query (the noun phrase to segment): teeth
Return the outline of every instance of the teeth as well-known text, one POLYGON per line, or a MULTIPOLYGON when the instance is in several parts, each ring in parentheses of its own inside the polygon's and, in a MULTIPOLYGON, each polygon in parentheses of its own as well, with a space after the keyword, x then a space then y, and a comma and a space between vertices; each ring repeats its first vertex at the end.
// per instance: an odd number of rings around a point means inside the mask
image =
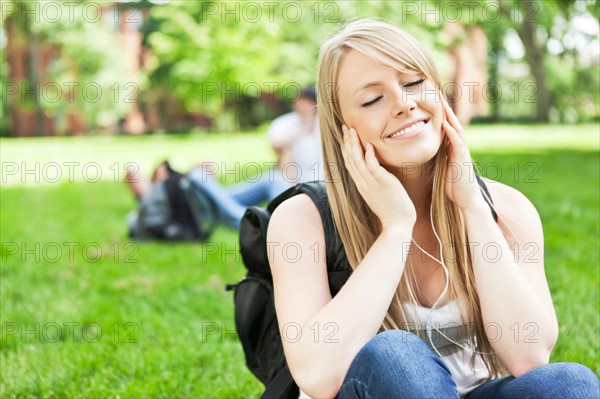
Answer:
POLYGON ((404 129, 389 136, 389 138, 391 138, 399 136, 404 135, 422 127, 425 123, 424 121, 420 121, 404 129))

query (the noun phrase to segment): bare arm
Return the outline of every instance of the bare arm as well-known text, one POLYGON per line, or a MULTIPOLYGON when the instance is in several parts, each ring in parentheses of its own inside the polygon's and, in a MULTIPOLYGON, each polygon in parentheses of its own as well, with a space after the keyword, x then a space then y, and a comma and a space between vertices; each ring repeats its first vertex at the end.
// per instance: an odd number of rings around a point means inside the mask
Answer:
POLYGON ((548 363, 549 357, 558 335, 557 321, 544 271, 544 249, 542 225, 537 212, 529 200, 518 191, 497 182, 489 182, 488 186, 491 192, 500 219, 497 226, 489 216, 489 211, 485 202, 463 211, 469 237, 476 237, 476 241, 470 239, 475 278, 481 304, 483 321, 493 348, 509 369, 512 375, 518 376, 540 365, 548 363))
POLYGON ((315 248, 324 249, 325 244, 322 223, 317 209, 307 195, 298 195, 279 206, 273 214, 269 226, 267 239, 272 248, 271 265, 275 290, 275 303, 287 361, 295 380, 306 393, 315 397, 333 397, 338 391, 352 361, 360 349, 378 332, 403 272, 413 227, 411 222, 404 226, 398 225, 385 229, 375 242, 362 262, 333 300, 329 291, 324 250, 316 252, 315 248), (283 248, 297 247, 292 260, 292 251, 285 252, 283 248))
POLYGON ((495 201, 500 220, 499 226, 489 216, 489 209, 482 197, 474 175, 470 156, 460 123, 445 101, 446 119, 442 124, 448 141, 449 160, 452 164, 445 186, 447 195, 462 210, 470 243, 476 285, 481 305, 482 316, 487 335, 494 350, 513 375, 518 376, 547 362, 558 335, 557 321, 545 276, 543 262, 543 234, 539 216, 531 203, 518 191, 497 183, 489 183, 491 193, 495 201), (519 254, 532 254, 528 257, 515 258, 510 248, 515 248, 519 254))

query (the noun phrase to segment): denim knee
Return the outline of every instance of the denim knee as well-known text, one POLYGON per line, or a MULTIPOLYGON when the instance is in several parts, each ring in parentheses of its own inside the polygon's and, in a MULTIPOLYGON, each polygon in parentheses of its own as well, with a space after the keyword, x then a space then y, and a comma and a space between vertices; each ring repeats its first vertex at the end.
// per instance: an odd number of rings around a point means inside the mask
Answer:
POLYGON ((377 335, 364 345, 353 360, 339 394, 341 398, 354 397, 432 397, 458 397, 457 389, 449 370, 442 360, 426 344, 422 339, 411 333, 400 330, 389 330, 377 335))
POLYGON ((365 344, 356 357, 357 359, 371 363, 387 364, 391 361, 408 364, 423 361, 423 359, 433 354, 431 350, 423 340, 415 334, 402 330, 389 330, 378 334, 365 344))
POLYGON ((532 373, 541 375, 535 378, 531 385, 535 385, 536 379, 542 379, 546 381, 551 381, 555 388, 569 397, 578 398, 600 398, 600 382, 594 372, 587 367, 577 363, 566 363, 553 363, 542 366, 537 369, 532 370, 532 373), (534 372, 539 369, 539 373, 534 372))
POLYGON ((541 366, 528 372, 513 380, 507 385, 508 391, 523 398, 557 398, 561 397, 578 398, 600 398, 600 382, 594 372, 588 368, 580 364, 574 363, 552 363, 541 366))

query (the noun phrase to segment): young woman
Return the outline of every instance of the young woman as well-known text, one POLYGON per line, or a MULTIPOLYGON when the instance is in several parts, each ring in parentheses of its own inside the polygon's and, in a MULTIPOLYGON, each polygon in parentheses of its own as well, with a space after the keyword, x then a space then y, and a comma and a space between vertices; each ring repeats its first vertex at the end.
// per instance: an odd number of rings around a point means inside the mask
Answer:
POLYGON ((353 272, 338 294, 332 298, 328 284, 324 233, 318 210, 306 195, 295 196, 276 208, 268 229, 277 313, 288 366, 302 391, 313 397, 424 397, 599 397, 600 387, 594 372, 578 364, 547 364, 558 334, 557 322, 544 271, 542 224, 534 207, 520 192, 497 182, 486 181, 499 220, 494 220, 474 172, 461 125, 439 91, 440 83, 433 61, 416 39, 397 28, 378 21, 362 20, 351 23, 321 47, 318 72, 318 108, 328 197, 333 217, 353 272), (527 260, 515 257, 511 248, 528 254, 527 260))

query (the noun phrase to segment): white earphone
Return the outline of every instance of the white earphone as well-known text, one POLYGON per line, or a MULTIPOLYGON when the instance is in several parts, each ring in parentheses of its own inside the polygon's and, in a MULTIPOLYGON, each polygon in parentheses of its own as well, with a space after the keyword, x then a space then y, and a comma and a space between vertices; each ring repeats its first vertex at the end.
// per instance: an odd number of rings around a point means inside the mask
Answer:
MULTIPOLYGON (((411 238, 411 241, 425 254, 442 266, 445 276, 445 287, 441 294, 429 310, 429 316, 433 312, 438 304, 446 294, 448 290, 450 277, 449 275, 449 271, 443 260, 443 248, 441 240, 438 235, 433 223, 432 212, 432 204, 430 207, 430 221, 433 232, 440 247, 440 259, 437 259, 426 251, 411 238)), ((480 352, 476 351, 472 348, 467 347, 453 340, 446 335, 435 326, 427 315, 424 316, 429 326, 450 342, 465 350, 472 350, 474 353, 487 354, 489 353, 480 352)), ((441 357, 442 357, 435 346, 432 341, 431 335, 428 329, 428 336, 431 348, 441 357)))

